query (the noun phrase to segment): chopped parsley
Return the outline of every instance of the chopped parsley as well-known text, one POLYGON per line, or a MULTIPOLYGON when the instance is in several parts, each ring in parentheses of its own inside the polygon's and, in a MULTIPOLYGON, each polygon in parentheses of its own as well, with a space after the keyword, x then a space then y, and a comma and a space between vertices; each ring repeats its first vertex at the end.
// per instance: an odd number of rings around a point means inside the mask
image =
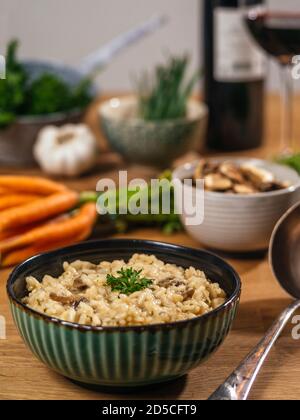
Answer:
POLYGON ((111 287, 112 291, 117 291, 124 294, 128 295, 138 291, 140 291, 150 286, 153 282, 152 280, 145 278, 141 277, 142 270, 138 271, 134 270, 131 268, 125 269, 123 268, 118 272, 119 276, 117 277, 111 275, 107 275, 107 284, 111 287))

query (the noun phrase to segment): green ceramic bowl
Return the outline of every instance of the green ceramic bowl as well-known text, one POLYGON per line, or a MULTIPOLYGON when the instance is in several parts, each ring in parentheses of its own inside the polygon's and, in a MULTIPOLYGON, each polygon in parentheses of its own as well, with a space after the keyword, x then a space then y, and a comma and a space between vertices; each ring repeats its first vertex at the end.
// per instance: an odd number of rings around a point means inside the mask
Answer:
POLYGON ((101 125, 105 135, 112 149, 118 153, 129 162, 150 165, 158 167, 167 167, 176 159, 188 152, 194 150, 198 150, 203 146, 208 117, 208 109, 206 105, 195 100, 190 100, 188 104, 188 116, 182 119, 154 122, 145 121, 137 117, 137 101, 136 97, 128 96, 130 97, 118 98, 107 101, 100 106, 99 111, 101 125))
POLYGON ((203 362, 219 348, 230 330, 240 298, 241 285, 238 275, 225 261, 207 252, 156 242, 133 240, 109 240, 105 241, 88 242, 32 258, 15 269, 8 280, 7 289, 14 321, 24 341, 36 357, 51 369, 67 377, 80 383, 122 388, 141 386, 168 381, 183 375, 203 362), (45 272, 57 277, 62 271, 62 262, 80 259, 96 262, 103 260, 112 260, 122 258, 127 259, 137 252, 153 254, 164 261, 186 267, 194 266, 205 271, 210 279, 218 282, 227 293, 228 299, 224 305, 206 315, 190 320, 167 324, 160 324, 147 326, 98 328, 69 323, 43 315, 28 308, 20 301, 25 295, 25 277, 32 275, 41 280, 45 272))

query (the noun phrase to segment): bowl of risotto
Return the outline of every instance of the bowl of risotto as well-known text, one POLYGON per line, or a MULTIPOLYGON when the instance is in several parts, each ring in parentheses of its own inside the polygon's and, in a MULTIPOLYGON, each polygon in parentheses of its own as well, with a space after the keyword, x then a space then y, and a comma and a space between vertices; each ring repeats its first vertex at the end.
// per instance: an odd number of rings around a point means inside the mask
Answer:
POLYGON ((22 338, 34 355, 50 368, 68 378, 80 383, 119 388, 128 388, 170 381, 183 375, 203 362, 219 348, 230 331, 240 298, 241 286, 239 277, 232 267, 218 257, 208 252, 158 242, 135 240, 108 240, 84 243, 31 258, 15 269, 8 280, 7 289, 13 317, 22 338))

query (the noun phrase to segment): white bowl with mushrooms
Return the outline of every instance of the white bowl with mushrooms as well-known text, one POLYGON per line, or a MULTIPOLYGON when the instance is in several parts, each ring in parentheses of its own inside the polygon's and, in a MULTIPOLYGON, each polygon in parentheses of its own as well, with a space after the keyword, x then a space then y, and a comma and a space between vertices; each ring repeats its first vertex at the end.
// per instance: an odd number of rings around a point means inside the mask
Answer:
MULTIPOLYGON (((204 220, 202 224, 195 226, 188 225, 187 220, 188 216, 183 209, 181 217, 188 233, 206 247, 227 252, 250 252, 267 250, 272 231, 277 222, 287 209, 300 200, 300 177, 295 171, 289 168, 269 161, 247 158, 215 158, 200 161, 178 167, 173 174, 173 180, 196 179, 204 179, 205 183, 204 204, 204 220)), ((186 186, 185 199, 195 200, 196 194, 196 187, 186 186)))

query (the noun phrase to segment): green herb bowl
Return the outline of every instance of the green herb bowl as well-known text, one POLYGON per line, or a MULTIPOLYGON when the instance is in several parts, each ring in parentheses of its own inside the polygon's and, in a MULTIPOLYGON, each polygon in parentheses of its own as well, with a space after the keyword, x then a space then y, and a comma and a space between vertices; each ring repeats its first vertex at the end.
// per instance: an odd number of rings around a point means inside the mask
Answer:
POLYGON ((239 276, 225 261, 207 252, 158 242, 135 240, 108 240, 104 241, 87 242, 31 258, 15 269, 8 280, 7 289, 13 318, 23 340, 36 357, 47 366, 58 373, 79 383, 126 389, 169 381, 182 376, 209 358, 220 346, 228 334, 234 320, 240 296, 241 286, 239 276), (45 273, 55 276, 61 275, 63 262, 81 259, 96 262, 103 260, 128 259, 136 252, 155 255, 164 261, 188 268, 192 266, 205 271, 209 278, 220 283, 229 298, 222 306, 203 316, 175 323, 126 327, 91 327, 65 322, 39 313, 22 304, 22 299, 26 294, 25 278, 33 274, 40 281, 45 273))
POLYGON ((204 144, 204 138, 206 130, 208 118, 208 109, 206 105, 193 99, 189 100, 187 108, 187 117, 180 119, 160 121, 146 121, 138 117, 138 99, 134 96, 127 96, 122 98, 115 98, 105 102, 100 105, 99 110, 100 122, 104 133, 111 148, 122 156, 126 161, 158 167, 166 167, 179 157, 193 150, 199 150, 204 144))

